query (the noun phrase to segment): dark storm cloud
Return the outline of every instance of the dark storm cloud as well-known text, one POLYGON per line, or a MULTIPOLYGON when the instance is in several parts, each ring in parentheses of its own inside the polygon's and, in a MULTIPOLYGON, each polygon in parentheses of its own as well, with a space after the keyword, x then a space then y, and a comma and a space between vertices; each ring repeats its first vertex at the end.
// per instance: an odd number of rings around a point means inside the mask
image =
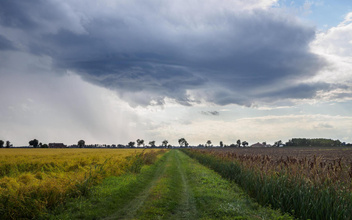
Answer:
MULTIPOLYGON (((0 3, 0 24, 4 25, 4 26, 17 28, 26 29, 32 28, 36 25, 34 21, 32 20, 32 16, 28 13, 31 8, 31 2, 25 1, 2 0, 0 3)), ((38 5, 35 3, 34 1, 34 5, 38 5)))
POLYGON ((199 92, 194 97, 222 105, 234 103, 242 105, 249 105, 258 100, 274 101, 278 99, 293 98, 311 98, 321 86, 300 84, 296 82, 312 77, 325 65, 325 61, 309 51, 309 44, 315 37, 314 29, 303 25, 290 17, 271 10, 231 11, 224 6, 220 12, 195 10, 195 15, 181 11, 174 11, 167 7, 169 3, 162 3, 155 1, 147 2, 124 3, 114 7, 94 8, 94 3, 88 2, 82 8, 78 8, 70 2, 42 1, 37 0, 26 3, 26 1, 1 1, 0 25, 25 32, 28 50, 35 54, 43 54, 52 57, 55 68, 75 71, 88 81, 115 90, 128 101, 143 105, 147 105, 154 101, 158 104, 162 104, 165 97, 169 97, 186 106, 197 100, 192 99, 187 91, 199 92), (133 93, 144 92, 144 101, 140 98, 133 98, 133 93), (289 84, 295 80, 295 85, 282 89, 281 84, 289 84), (275 88, 270 92, 263 92, 268 87, 275 88))
POLYGON ((11 41, 4 37, 5 36, 0 35, 0 50, 15 50, 16 48, 11 41))

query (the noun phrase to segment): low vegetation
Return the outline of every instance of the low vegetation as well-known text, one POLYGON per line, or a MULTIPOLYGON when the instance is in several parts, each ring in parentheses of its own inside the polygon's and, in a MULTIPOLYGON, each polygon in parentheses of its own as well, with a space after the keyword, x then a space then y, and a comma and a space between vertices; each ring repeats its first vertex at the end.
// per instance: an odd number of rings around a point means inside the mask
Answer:
POLYGON ((127 174, 117 177, 110 177, 104 180, 103 183, 95 187, 91 195, 85 198, 71 200, 65 207, 57 209, 50 215, 46 216, 46 219, 165 219, 257 219, 283 219, 288 220, 293 218, 287 214, 282 215, 279 211, 264 207, 255 202, 235 184, 222 178, 219 174, 205 167, 178 150, 172 150, 167 153, 159 160, 154 164, 150 166, 144 166, 140 174, 137 175, 127 174))
POLYGON ((116 150, 92 149, 2 149, 0 157, 0 216, 5 219, 13 219, 26 218, 31 219, 44 214, 49 210, 61 204, 65 203, 68 198, 84 196, 90 193, 91 187, 99 183, 105 178, 109 176, 118 176, 127 172, 138 173, 144 164, 149 164, 154 163, 158 156, 165 151, 134 149, 116 150))
MULTIPOLYGON (((338 158, 327 160, 322 154, 318 155, 309 155, 278 157, 273 154, 258 154, 257 149, 252 149, 247 149, 244 154, 240 149, 235 152, 230 150, 194 150, 184 150, 187 154, 204 164, 218 172, 224 177, 233 180, 246 190, 246 192, 263 205, 270 205, 275 208, 279 208, 286 212, 291 213, 301 219, 350 219, 350 212, 352 209, 352 187, 351 183, 352 175, 352 164, 347 163, 352 158, 338 158)), ((259 153, 264 151, 258 149, 259 153)))

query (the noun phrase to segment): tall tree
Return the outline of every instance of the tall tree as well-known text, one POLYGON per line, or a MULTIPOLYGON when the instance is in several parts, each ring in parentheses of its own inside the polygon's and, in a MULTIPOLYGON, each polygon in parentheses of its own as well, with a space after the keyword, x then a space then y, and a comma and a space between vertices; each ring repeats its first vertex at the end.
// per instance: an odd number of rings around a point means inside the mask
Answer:
POLYGON ((180 138, 178 141, 178 142, 180 146, 181 147, 183 143, 184 139, 185 138, 180 138))
POLYGON ((186 148, 187 146, 188 148, 189 144, 185 139, 184 144, 186 148))
POLYGON ((166 149, 168 142, 169 141, 165 140, 163 141, 162 142, 162 147, 163 145, 166 149))
POLYGON ((83 140, 79 140, 78 142, 78 146, 81 148, 85 146, 85 141, 83 140))
POLYGON ((155 147, 155 141, 150 141, 149 144, 151 147, 155 147))
POLYGON ((3 148, 4 144, 4 141, 2 140, 0 140, 0 148, 3 148))
POLYGON ((186 138, 180 138, 178 141, 178 142, 181 148, 183 145, 186 146, 186 143, 188 147, 188 144, 186 140, 184 139, 186 138))
POLYGON ((10 148, 11 146, 11 145, 10 141, 6 141, 6 148, 10 148))
POLYGON ((128 146, 131 148, 133 148, 135 144, 135 142, 132 142, 132 141, 128 143, 128 146))
POLYGON ((220 141, 220 147, 223 147, 223 143, 224 142, 220 141))
POLYGON ((241 140, 239 140, 241 139, 237 140, 237 146, 240 147, 241 145, 241 140))
POLYGON ((212 143, 211 140, 209 140, 206 142, 206 146, 209 147, 210 147, 212 143))
POLYGON ((39 147, 38 146, 39 141, 36 139, 32 139, 34 140, 29 141, 29 145, 35 148, 39 147))
POLYGON ((188 147, 189 145, 189 144, 186 140, 185 138, 180 138, 178 141, 178 142, 181 148, 183 146, 188 147))
POLYGON ((137 141, 137 145, 139 148, 142 144, 144 147, 144 140, 142 139, 137 139, 136 143, 137 141))

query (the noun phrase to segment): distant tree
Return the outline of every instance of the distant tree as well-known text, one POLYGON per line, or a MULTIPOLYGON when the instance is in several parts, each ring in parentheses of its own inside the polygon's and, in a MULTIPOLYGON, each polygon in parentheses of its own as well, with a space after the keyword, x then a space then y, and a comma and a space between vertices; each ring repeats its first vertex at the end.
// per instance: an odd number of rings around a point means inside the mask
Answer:
POLYGON ((131 148, 133 148, 135 144, 135 142, 132 142, 132 141, 128 143, 128 146, 131 148))
POLYGON ((274 143, 274 147, 280 147, 281 144, 282 146, 282 141, 280 140, 274 143))
POLYGON ((169 141, 166 140, 162 141, 162 146, 164 146, 166 148, 168 144, 168 142, 169 141))
POLYGON ((11 145, 10 141, 6 141, 6 148, 10 148, 11 146, 11 145))
POLYGON ((137 139, 137 141, 136 142, 138 147, 140 147, 142 144, 144 147, 144 140, 142 139, 137 139))
POLYGON ((186 138, 180 138, 178 141, 178 142, 181 148, 183 146, 188 147, 189 144, 188 143, 185 139, 186 138))
POLYGON ((48 145, 47 144, 43 144, 42 143, 41 148, 48 148, 48 145))
POLYGON ((81 148, 85 146, 85 141, 83 140, 79 140, 78 142, 78 146, 81 148))
POLYGON ((237 146, 240 147, 241 145, 241 140, 237 140, 237 146))
POLYGON ((155 141, 150 141, 149 144, 151 147, 155 147, 155 141))
POLYGON ((223 147, 224 146, 222 141, 220 141, 220 147, 223 147))
POLYGON ((178 141, 178 142, 180 146, 181 148, 185 140, 184 138, 180 138, 178 141))
POLYGON ((0 148, 3 148, 4 144, 4 141, 2 140, 0 140, 0 148))
POLYGON ((184 144, 186 148, 187 147, 189 146, 189 143, 185 140, 184 144))
POLYGON ((242 145, 243 147, 247 147, 248 146, 248 142, 244 141, 243 140, 242 145))
POLYGON ((266 142, 262 142, 263 145, 267 145, 267 143, 266 142))
POLYGON ((209 147, 210 147, 212 143, 211 140, 209 140, 206 142, 206 146, 209 147))
POLYGON ((33 148, 37 148, 38 146, 39 141, 36 139, 32 139, 34 140, 29 141, 29 145, 33 147, 33 148))
POLYGON ((288 146, 305 146, 310 147, 308 146, 323 147, 328 147, 341 146, 342 144, 340 140, 336 140, 321 138, 308 139, 306 138, 294 138, 285 143, 288 146))

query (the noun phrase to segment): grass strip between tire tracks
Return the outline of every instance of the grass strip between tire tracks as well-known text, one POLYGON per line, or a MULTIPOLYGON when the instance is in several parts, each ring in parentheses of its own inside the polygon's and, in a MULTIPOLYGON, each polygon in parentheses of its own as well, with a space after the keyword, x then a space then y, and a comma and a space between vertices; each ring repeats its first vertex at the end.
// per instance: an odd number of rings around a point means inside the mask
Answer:
POLYGON ((77 199, 73 200, 54 212, 49 218, 52 219, 286 219, 293 219, 288 215, 283 215, 278 211, 263 207, 256 203, 236 185, 230 181, 224 179, 218 174, 202 165, 179 150, 171 150, 154 164, 149 166, 144 166, 140 174, 130 174, 118 177, 112 177, 108 178, 100 185, 96 187, 91 195, 85 198, 77 199))

